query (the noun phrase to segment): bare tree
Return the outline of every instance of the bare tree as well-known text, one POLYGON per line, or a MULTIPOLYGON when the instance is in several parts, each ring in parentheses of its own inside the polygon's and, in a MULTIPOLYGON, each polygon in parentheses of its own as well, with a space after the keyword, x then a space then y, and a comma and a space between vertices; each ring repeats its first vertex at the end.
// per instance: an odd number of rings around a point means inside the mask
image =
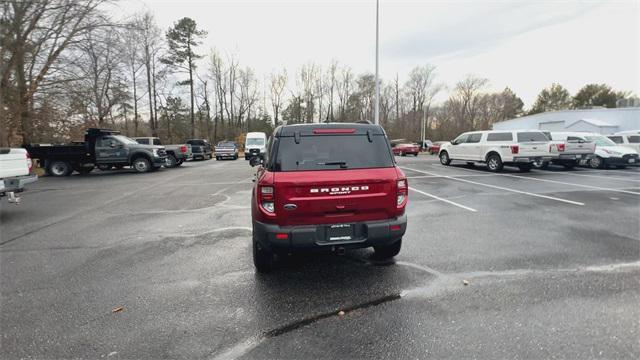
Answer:
POLYGON ((58 62, 60 55, 89 31, 104 24, 98 7, 106 0, 4 0, 2 6, 2 31, 0 77, 0 108, 4 107, 8 109, 9 126, 17 126, 23 142, 29 142, 32 134, 31 113, 34 106, 34 95, 46 81, 50 71, 58 62))
POLYGON ((155 23, 155 19, 151 13, 147 12, 139 19, 138 26, 140 30, 140 42, 142 47, 144 67, 146 71, 148 104, 149 108, 149 123, 151 130, 153 136, 157 136, 158 125, 155 120, 154 111, 155 107, 153 99, 153 66, 155 53, 154 50, 160 40, 160 30, 155 23))
POLYGON ((334 103, 335 97, 334 93, 336 88, 338 63, 336 60, 333 60, 330 65, 328 69, 327 75, 328 79, 328 98, 329 102, 328 107, 326 121, 334 121, 335 117, 334 116, 334 103))
POLYGON ((352 70, 348 67, 344 67, 341 72, 340 81, 338 85, 339 109, 339 117, 340 121, 345 121, 345 117, 347 105, 353 86, 353 75, 352 70))
POLYGON ((270 80, 270 98, 272 106, 274 117, 274 121, 276 125, 278 125, 280 108, 281 108, 283 100, 283 94, 286 87, 288 79, 286 69, 284 69, 279 73, 272 73, 270 80))

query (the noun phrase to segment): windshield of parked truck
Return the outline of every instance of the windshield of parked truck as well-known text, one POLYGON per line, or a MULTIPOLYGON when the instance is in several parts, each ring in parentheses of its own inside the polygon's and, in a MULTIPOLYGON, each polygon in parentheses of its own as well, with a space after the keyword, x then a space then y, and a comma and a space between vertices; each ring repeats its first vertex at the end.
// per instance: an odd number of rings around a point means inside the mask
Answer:
POLYGON ((373 168, 392 167, 394 163, 388 144, 384 136, 372 136, 370 142, 366 135, 325 135, 321 136, 304 136, 300 138, 299 143, 295 142, 294 137, 280 137, 274 166, 276 171, 328 170, 373 168))
POLYGON ((246 141, 246 145, 248 146, 252 145, 257 146, 263 146, 265 142, 263 138, 248 138, 246 141))
POLYGON ((591 141, 595 142, 596 146, 606 147, 611 146, 616 146, 616 143, 604 136, 586 136, 585 138, 590 141, 591 141))
POLYGON ((124 144, 139 144, 138 142, 128 137, 121 135, 113 135, 112 137, 118 141, 124 144))

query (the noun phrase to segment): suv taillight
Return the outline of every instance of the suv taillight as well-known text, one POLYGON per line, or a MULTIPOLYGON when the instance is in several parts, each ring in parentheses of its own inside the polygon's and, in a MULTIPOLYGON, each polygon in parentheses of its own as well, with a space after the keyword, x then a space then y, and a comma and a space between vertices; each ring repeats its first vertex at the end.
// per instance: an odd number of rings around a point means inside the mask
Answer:
POLYGON ((264 211, 271 214, 275 214, 274 195, 274 188, 271 186, 260 186, 259 191, 259 197, 260 205, 264 211))
POLYGON ((31 174, 33 169, 33 162, 31 158, 29 153, 27 151, 26 156, 26 160, 28 167, 30 175, 31 174))
POLYGON ((408 198, 407 196, 408 192, 408 186, 407 181, 406 179, 402 179, 397 181, 397 207, 401 207, 405 206, 408 198))
POLYGON ((518 154, 519 152, 519 145, 511 145, 510 147, 512 155, 513 154, 518 154))
POLYGON ((557 150, 560 152, 564 152, 565 150, 565 144, 563 143, 561 144, 557 144, 557 150))
POLYGON ((183 145, 180 147, 180 151, 183 153, 187 153, 187 146, 183 145))

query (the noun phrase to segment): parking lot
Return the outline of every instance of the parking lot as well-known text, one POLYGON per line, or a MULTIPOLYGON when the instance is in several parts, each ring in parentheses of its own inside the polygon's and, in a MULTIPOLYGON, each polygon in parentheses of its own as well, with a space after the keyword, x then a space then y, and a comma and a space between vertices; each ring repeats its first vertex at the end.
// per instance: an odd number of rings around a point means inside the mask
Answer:
POLYGON ((605 170, 554 168, 521 173, 511 167, 496 175, 479 166, 440 166, 436 156, 397 157, 409 181, 408 227, 401 252, 393 262, 375 262, 370 249, 349 251, 343 256, 331 254, 292 257, 270 275, 255 274, 251 258, 251 223, 250 204, 253 170, 245 160, 188 162, 180 168, 138 175, 130 171, 94 172, 86 176, 42 178, 24 193, 21 206, 2 204, 0 250, 1 358, 390 358, 638 358, 640 346, 640 168, 605 170))

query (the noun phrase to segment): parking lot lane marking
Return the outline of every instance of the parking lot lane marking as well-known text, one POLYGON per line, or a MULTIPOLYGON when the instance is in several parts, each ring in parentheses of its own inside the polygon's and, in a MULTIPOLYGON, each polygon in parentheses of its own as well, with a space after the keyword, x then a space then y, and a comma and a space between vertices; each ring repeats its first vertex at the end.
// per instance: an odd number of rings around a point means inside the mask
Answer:
POLYGON ((636 182, 640 182, 640 179, 629 178, 625 178, 608 176, 590 175, 584 174, 580 174, 573 172, 567 172, 563 173, 560 174, 562 174, 578 176, 589 177, 605 179, 610 180, 627 181, 636 182))
POLYGON ((413 191, 421 194, 428 197, 450 204, 469 211, 473 212, 477 212, 477 210, 460 204, 454 202, 437 196, 432 194, 427 193, 423 191, 410 187, 408 188, 413 191))
MULTIPOLYGON (((442 176, 445 178, 453 180, 487 187, 505 191, 510 192, 517 193, 534 197, 542 198, 561 202, 579 206, 584 206, 585 204, 581 202, 578 202, 560 198, 534 193, 519 190, 488 184, 481 183, 465 179, 458 178, 450 176, 442 176)), ((428 172, 414 169, 406 168, 409 170, 420 172, 430 175, 439 175, 437 174, 428 172)))
POLYGON ((606 191, 617 192, 636 195, 640 195, 640 192, 637 192, 625 190, 609 188, 580 184, 577 184, 560 181, 547 179, 543 179, 534 177, 521 176, 508 174, 500 174, 501 176, 508 177, 524 179, 529 180, 534 180, 543 182, 547 182, 567 185, 592 189, 606 191))

